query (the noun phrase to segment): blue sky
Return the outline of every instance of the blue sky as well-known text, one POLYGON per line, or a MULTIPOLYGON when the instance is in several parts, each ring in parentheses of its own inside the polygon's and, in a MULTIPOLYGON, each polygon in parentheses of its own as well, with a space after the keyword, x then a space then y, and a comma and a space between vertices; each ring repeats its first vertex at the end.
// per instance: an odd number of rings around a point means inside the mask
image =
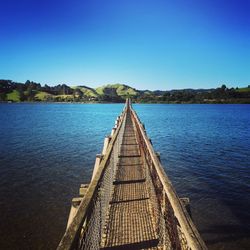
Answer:
POLYGON ((45 84, 55 85, 61 83, 72 85, 84 84, 89 86, 95 87, 109 83, 124 83, 140 89, 152 89, 207 88, 219 86, 224 83, 230 86, 247 86, 250 82, 250 0, 181 0, 105 0, 14 0, 2 1, 0 3, 1 14, 0 19, 0 78, 23 82, 28 79, 45 84))

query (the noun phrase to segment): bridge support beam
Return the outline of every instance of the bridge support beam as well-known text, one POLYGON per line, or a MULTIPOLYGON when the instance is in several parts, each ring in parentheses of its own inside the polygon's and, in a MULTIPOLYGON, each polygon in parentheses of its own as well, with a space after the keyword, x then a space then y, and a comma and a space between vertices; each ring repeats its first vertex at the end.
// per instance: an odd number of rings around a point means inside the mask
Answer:
POLYGON ((89 184, 81 184, 79 191, 79 195, 80 197, 73 198, 71 203, 71 207, 68 220, 67 224, 67 228, 68 228, 76 214, 81 202, 87 191, 89 184))
POLYGON ((119 116, 118 116, 115 122, 115 128, 117 128, 119 124, 120 120, 119 121, 119 116))
POLYGON ((84 197, 84 195, 85 195, 88 188, 89 184, 81 184, 81 185, 79 189, 79 193, 80 197, 84 197))
POLYGON ((115 126, 114 128, 112 128, 111 132, 111 136, 113 136, 116 130, 115 126))
POLYGON ((68 228, 73 220, 73 219, 75 216, 77 212, 79 206, 82 200, 82 197, 75 197, 77 198, 73 198, 72 201, 71 207, 68 220, 67 224, 67 228, 68 228))
POLYGON ((91 181, 94 179, 95 175, 98 170, 100 163, 103 157, 103 155, 101 154, 97 154, 96 157, 96 159, 93 172, 91 181))
POLYGON ((106 151, 108 147, 109 143, 111 139, 111 136, 106 136, 104 140, 104 144, 102 152, 102 155, 105 155, 106 153, 106 151))

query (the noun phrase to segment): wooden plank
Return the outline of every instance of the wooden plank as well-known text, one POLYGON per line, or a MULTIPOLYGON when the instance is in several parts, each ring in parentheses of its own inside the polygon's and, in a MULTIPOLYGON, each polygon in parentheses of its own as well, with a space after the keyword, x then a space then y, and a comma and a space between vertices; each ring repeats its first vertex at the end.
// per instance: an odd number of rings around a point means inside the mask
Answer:
POLYGON ((141 243, 145 242, 144 248, 152 247, 152 241, 157 245, 158 243, 156 234, 153 223, 152 216, 150 209, 150 202, 147 198, 146 200, 139 200, 130 202, 120 203, 115 203, 111 205, 110 212, 110 223, 108 227, 107 237, 105 247, 112 247, 125 245, 130 246, 126 249, 134 249, 135 243, 141 243))
POLYGON ((137 200, 142 199, 149 198, 149 195, 147 191, 147 187, 145 182, 137 182, 135 183, 128 183, 123 184, 115 185, 114 190, 114 196, 113 194, 112 202, 126 201, 131 200, 137 200))
POLYGON ((130 157, 132 158, 126 157, 120 157, 118 162, 118 166, 125 165, 142 165, 143 163, 142 158, 139 156, 135 156, 137 157, 130 157))
POLYGON ((115 180, 116 181, 131 181, 138 180, 136 181, 145 180, 146 176, 145 175, 145 171, 142 166, 143 165, 123 165, 118 168, 117 173, 115 180))

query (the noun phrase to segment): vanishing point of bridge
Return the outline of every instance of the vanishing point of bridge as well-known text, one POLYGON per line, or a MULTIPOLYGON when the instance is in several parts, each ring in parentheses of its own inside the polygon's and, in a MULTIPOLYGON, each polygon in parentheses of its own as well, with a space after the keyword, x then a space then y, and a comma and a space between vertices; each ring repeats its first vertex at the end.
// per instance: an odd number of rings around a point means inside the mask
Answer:
POLYGON ((73 199, 66 231, 57 249, 108 249, 112 250, 121 249, 207 249, 191 219, 185 207, 185 200, 179 198, 163 169, 158 156, 155 152, 143 126, 128 99, 122 113, 117 119, 110 136, 105 138, 102 154, 97 156, 92 178, 90 185, 82 184, 80 188, 80 197, 73 199))

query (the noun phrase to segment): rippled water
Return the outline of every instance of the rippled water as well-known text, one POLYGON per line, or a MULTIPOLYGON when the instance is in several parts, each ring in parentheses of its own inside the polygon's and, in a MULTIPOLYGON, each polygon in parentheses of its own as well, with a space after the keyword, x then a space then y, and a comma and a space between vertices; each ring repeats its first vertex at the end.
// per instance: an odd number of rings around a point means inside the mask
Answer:
MULTIPOLYGON (((77 196, 80 183, 87 183, 90 179, 96 154, 101 152, 104 136, 109 134, 115 119, 121 112, 123 105, 118 104, 0 104, 0 211, 1 215, 0 224, 0 249, 55 249, 65 229, 72 197, 77 196)), ((210 249, 250 249, 250 243, 250 129, 250 105, 134 105, 141 119, 145 123, 148 135, 152 139, 155 150, 161 153, 162 162, 179 195, 183 197, 190 197, 192 215, 195 223, 210 249)))

